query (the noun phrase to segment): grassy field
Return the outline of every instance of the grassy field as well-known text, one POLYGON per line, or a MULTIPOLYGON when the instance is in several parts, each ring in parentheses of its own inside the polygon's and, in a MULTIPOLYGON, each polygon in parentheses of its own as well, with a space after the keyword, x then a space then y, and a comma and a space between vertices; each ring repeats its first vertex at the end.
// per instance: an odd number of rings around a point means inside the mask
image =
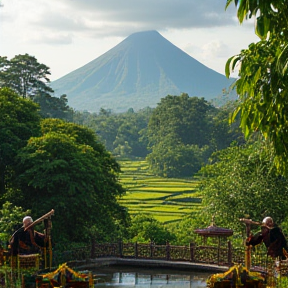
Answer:
POLYGON ((201 204, 201 196, 194 191, 197 184, 195 180, 163 178, 150 174, 148 170, 148 165, 146 161, 117 160, 121 166, 122 173, 120 177, 120 181, 127 191, 126 195, 119 201, 121 204, 129 209, 130 214, 135 214, 142 213, 153 216, 156 219, 162 222, 167 223, 178 221, 184 216, 198 210, 201 204))

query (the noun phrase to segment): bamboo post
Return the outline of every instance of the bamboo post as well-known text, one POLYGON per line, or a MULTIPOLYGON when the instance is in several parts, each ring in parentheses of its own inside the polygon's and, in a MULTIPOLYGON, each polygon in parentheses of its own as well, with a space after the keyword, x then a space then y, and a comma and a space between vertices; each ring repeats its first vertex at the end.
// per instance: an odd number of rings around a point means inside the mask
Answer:
POLYGON ((95 246, 96 244, 95 237, 92 237, 91 244, 91 248, 90 255, 91 259, 94 259, 95 257, 95 251, 96 247, 95 246))
POLYGON ((47 242, 45 238, 44 245, 43 253, 44 255, 44 266, 46 270, 47 266, 47 250, 46 252, 47 248, 46 250, 46 244, 47 242))
POLYGON ((168 241, 166 244, 166 260, 170 260, 170 245, 168 241))
POLYGON ((150 258, 153 258, 153 243, 151 240, 150 245, 150 258))
POLYGON ((52 267, 52 259, 53 255, 52 254, 52 248, 51 233, 52 225, 51 216, 54 214, 54 210, 52 210, 53 212, 53 214, 47 215, 49 216, 44 215, 44 216, 48 217, 44 219, 45 231, 45 241, 44 250, 45 268, 47 268, 48 267, 47 255, 46 243, 48 242, 48 246, 49 262, 49 269, 53 268, 52 267))
POLYGON ((232 266, 232 245, 230 240, 229 239, 227 243, 228 245, 228 265, 229 267, 232 266))
POLYGON ((258 225, 262 225, 260 224, 262 223, 253 221, 250 219, 240 218, 242 219, 238 219, 246 225, 246 240, 244 246, 245 244, 245 266, 248 270, 249 271, 251 267, 251 246, 249 245, 247 245, 247 240, 248 242, 251 235, 251 225, 253 224, 258 225))
POLYGON ((220 249, 221 239, 219 235, 218 240, 217 255, 217 265, 220 265, 220 249))
POLYGON ((48 245, 49 255, 49 269, 53 268, 52 267, 52 257, 53 257, 52 253, 52 249, 51 234, 52 223, 51 222, 51 218, 49 218, 48 221, 48 243, 49 247, 48 245))
POLYGON ((123 253, 122 251, 123 247, 122 249, 123 243, 121 239, 119 239, 118 242, 119 256, 121 258, 123 258, 123 253))
POLYGON ((194 243, 190 243, 189 247, 190 249, 190 262, 194 262, 195 259, 194 258, 195 252, 194 254, 195 244, 194 243))
POLYGON ((134 252, 136 260, 138 257, 138 243, 136 241, 134 248, 134 252))

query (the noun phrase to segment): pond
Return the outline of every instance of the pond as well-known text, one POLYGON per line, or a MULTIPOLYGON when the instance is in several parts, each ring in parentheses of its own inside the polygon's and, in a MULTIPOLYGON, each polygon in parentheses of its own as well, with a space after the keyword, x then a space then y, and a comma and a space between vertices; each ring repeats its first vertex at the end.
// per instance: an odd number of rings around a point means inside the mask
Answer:
POLYGON ((133 288, 146 288, 150 287, 161 288, 199 288, 206 287, 206 279, 213 273, 209 272, 204 272, 185 270, 186 271, 154 268, 142 268, 130 267, 124 266, 126 267, 102 267, 93 272, 95 280, 95 287, 100 288, 115 288, 133 288))

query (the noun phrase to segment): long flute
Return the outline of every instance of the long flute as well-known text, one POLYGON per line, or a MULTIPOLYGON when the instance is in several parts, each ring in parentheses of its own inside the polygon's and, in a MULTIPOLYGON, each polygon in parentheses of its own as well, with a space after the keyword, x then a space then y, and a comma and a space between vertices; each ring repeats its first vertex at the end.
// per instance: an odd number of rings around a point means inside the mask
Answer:
POLYGON ((24 228, 24 232, 25 231, 34 226, 37 224, 41 223, 41 222, 50 217, 53 215, 54 215, 54 209, 52 209, 52 210, 44 215, 33 222, 28 226, 24 228))

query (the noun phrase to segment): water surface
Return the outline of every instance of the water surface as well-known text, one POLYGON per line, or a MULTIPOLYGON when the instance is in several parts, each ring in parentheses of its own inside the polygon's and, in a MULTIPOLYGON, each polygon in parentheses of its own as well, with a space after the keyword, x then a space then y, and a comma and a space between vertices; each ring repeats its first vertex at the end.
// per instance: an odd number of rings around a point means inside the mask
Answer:
POLYGON ((199 272, 187 270, 185 271, 170 269, 165 269, 126 267, 101 267, 94 271, 93 272, 95 280, 95 287, 100 288, 115 288, 151 288, 199 288, 206 287, 206 281, 211 272, 199 272))

